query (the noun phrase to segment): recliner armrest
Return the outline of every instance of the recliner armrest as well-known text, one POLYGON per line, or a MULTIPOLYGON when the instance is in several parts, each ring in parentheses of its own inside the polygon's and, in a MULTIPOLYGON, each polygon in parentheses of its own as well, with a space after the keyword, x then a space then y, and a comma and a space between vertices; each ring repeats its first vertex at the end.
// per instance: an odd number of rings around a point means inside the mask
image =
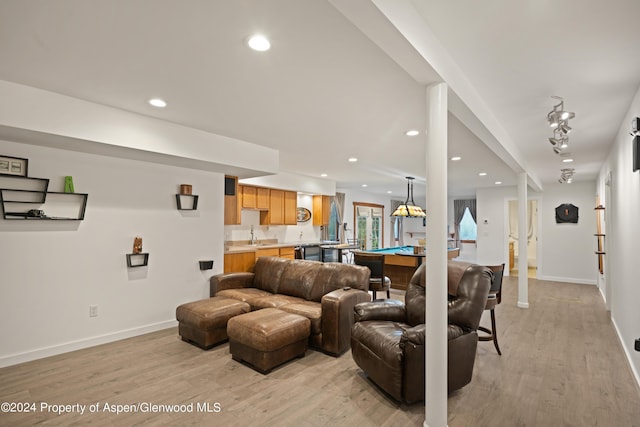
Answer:
POLYGON ((351 327, 354 322, 354 306, 365 301, 370 301, 370 295, 366 291, 355 289, 339 289, 324 295, 321 300, 322 322, 321 321, 322 335, 322 349, 328 353, 336 356, 341 354, 350 348, 351 327))
POLYGON ((227 289, 236 289, 253 287, 254 278, 255 274, 248 272, 238 272, 236 273, 225 273, 212 276, 210 280, 210 296, 213 297, 219 291, 227 289))
POLYGON ((400 345, 403 349, 408 342, 416 346, 424 346, 425 342, 425 334, 426 328, 425 324, 420 324, 413 327, 405 329, 402 334, 400 341, 400 345))
POLYGON ((385 300, 383 301, 379 301, 360 303, 354 307, 355 317, 355 322, 370 320, 376 320, 402 322, 406 321, 405 305, 401 301, 395 300, 385 300))

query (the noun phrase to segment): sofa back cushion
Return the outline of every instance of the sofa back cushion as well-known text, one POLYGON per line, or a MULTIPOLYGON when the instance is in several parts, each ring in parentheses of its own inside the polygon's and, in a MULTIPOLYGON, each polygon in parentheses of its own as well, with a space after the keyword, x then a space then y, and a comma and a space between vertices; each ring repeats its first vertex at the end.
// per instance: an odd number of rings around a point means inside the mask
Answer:
POLYGON ((347 287, 368 291, 369 285, 370 270, 366 267, 348 264, 329 262, 331 263, 323 263, 316 277, 316 282, 313 287, 311 296, 311 300, 321 302, 322 296, 333 291, 347 287))
MULTIPOLYGON (((488 268, 473 264, 456 261, 448 261, 448 269, 447 267, 449 301, 448 306, 448 322, 459 326, 466 330, 473 330, 477 329, 486 301, 487 295, 491 284, 492 274, 488 268)), ((425 300, 426 264, 422 263, 418 268, 410 281, 405 294, 406 308, 406 321, 409 325, 414 326, 425 322, 425 300)))
POLYGON ((302 298, 306 300, 311 300, 314 286, 316 282, 316 278, 323 264, 317 261, 301 260, 286 260, 286 266, 280 278, 277 293, 302 298))
POLYGON ((253 285, 257 288, 263 290, 273 293, 278 293, 278 287, 280 283, 282 275, 288 264, 289 260, 277 257, 261 257, 256 260, 254 267, 254 272, 255 276, 253 285))

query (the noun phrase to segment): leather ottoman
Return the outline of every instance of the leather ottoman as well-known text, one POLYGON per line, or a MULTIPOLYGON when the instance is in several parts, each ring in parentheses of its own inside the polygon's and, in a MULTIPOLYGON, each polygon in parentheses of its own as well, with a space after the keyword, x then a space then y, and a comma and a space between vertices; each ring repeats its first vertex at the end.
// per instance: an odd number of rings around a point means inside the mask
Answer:
POLYGON ((196 345, 206 350, 228 339, 227 332, 227 323, 230 318, 246 313, 250 313, 250 308, 249 304, 238 300, 221 297, 210 298, 183 304, 177 307, 176 312, 176 317, 179 323, 179 334, 183 340, 196 345))
POLYGON ((234 360, 246 362, 259 372, 266 374, 273 368, 297 357, 303 357, 307 348, 307 343, 310 332, 310 319, 296 314, 287 313, 281 310, 273 308, 265 308, 235 317, 229 320, 227 330, 230 346, 230 352, 234 360))

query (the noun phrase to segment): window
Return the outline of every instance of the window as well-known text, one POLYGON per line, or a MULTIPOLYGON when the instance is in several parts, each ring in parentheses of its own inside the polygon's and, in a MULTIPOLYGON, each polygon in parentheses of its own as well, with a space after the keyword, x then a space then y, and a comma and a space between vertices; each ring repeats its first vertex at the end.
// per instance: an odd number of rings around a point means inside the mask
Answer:
POLYGON ((477 224, 473 219, 468 207, 466 208, 462 219, 459 226, 459 236, 460 240, 468 240, 475 241, 477 236, 477 224))

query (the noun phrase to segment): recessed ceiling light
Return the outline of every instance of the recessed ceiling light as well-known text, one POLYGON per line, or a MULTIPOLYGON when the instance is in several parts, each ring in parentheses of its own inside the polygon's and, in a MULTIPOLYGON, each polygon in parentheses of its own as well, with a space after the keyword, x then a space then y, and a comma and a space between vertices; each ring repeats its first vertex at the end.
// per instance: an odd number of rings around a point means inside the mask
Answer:
POLYGON ((369 185, 366 184, 362 184, 362 187, 366 187, 369 185))
POLYGON ((481 172, 477 174, 480 176, 485 176, 488 174, 485 172, 481 172))
POLYGON ((390 190, 386 192, 388 193, 386 194, 392 194, 392 191, 390 190))
POLYGON ((405 135, 410 136, 415 136, 419 135, 419 131, 417 130, 409 130, 405 132, 405 135))
POLYGON ((566 158, 562 160, 562 162, 567 163, 569 163, 575 161, 571 158, 566 158))
POLYGON ((260 52, 269 50, 271 45, 269 41, 266 37, 262 35, 257 34, 250 37, 247 42, 250 48, 260 52))
POLYGON ((347 159, 349 160, 347 161, 352 162, 357 162, 358 160, 357 158, 353 157, 347 159))
POLYGON ((455 156, 450 159, 453 161, 457 161, 461 160, 461 157, 459 156, 455 156))
POLYGON ((323 177, 327 177, 327 174, 325 173, 323 173, 319 176, 323 177))
POLYGON ((167 106, 167 102, 162 99, 158 98, 153 98, 148 101, 149 104, 155 107, 159 108, 163 108, 167 106))
POLYGON ((500 185, 503 183, 500 181, 496 181, 495 183, 496 185, 500 185))

